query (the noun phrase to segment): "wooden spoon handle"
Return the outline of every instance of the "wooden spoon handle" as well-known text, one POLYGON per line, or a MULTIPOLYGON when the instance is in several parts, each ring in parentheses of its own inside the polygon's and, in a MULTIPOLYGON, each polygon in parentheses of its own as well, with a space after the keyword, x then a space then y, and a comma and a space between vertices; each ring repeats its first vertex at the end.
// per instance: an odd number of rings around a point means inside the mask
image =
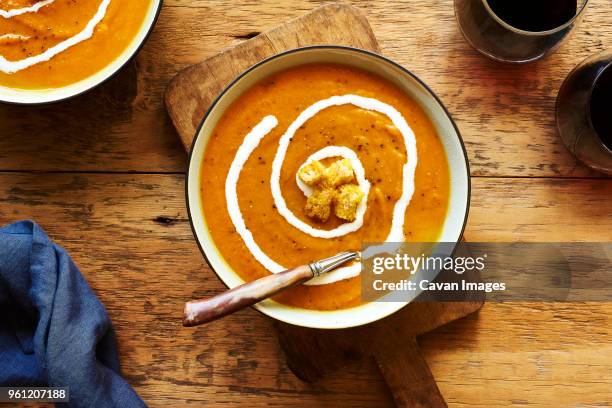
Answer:
POLYGON ((186 303, 184 311, 183 326, 194 326, 212 321, 252 305, 272 296, 285 289, 295 285, 300 284, 315 277, 309 265, 304 265, 277 274, 273 274, 239 286, 211 298, 191 301, 186 303))

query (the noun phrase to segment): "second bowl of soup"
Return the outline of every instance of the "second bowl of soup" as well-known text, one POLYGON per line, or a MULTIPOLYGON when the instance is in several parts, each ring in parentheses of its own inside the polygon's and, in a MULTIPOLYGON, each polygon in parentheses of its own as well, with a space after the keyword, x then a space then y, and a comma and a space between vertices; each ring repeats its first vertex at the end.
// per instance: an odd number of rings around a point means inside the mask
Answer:
POLYGON ((162 4, 162 0, 81 0, 77 1, 71 0, 0 0, 0 101, 13 103, 30 104, 46 103, 66 99, 91 89, 116 73, 140 48, 153 26, 162 4))

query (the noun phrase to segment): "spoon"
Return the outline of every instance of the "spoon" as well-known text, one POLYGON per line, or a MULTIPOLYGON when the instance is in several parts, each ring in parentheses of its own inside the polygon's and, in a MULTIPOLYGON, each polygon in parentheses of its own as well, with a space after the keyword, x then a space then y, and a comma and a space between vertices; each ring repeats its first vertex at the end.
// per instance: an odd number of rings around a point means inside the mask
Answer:
POLYGON ((328 258, 278 273, 269 275, 251 282, 243 284, 211 298, 190 301, 185 304, 183 319, 183 326, 194 326, 207 323, 257 303, 293 286, 301 284, 315 277, 328 272, 352 260, 358 260, 360 256, 358 252, 344 252, 328 258))

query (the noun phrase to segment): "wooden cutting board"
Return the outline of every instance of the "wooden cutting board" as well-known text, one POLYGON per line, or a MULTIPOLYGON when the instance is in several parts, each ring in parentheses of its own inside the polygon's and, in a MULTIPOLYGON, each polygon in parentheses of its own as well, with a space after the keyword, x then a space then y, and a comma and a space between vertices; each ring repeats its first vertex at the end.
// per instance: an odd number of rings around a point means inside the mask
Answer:
MULTIPOLYGON (((280 343, 286 354, 289 367, 300 378, 306 381, 314 381, 324 375, 330 374, 349 360, 366 356, 374 357, 397 405, 403 407, 442 407, 447 406, 419 349, 416 337, 452 321, 465 316, 479 309, 483 303, 482 295, 460 302, 435 303, 431 302, 413 302, 392 316, 364 327, 342 330, 320 330, 303 328, 282 323, 276 323, 280 343)), ((344 4, 333 4, 320 7, 301 17, 287 22, 180 72, 169 84, 165 97, 165 101, 168 112, 186 149, 189 149, 199 123, 211 103, 232 80, 249 67, 262 60, 277 53, 301 46, 328 44, 345 45, 380 52, 379 46, 366 18, 357 8, 344 4)), ((476 274, 464 274, 466 280, 479 281, 480 277, 476 274)))

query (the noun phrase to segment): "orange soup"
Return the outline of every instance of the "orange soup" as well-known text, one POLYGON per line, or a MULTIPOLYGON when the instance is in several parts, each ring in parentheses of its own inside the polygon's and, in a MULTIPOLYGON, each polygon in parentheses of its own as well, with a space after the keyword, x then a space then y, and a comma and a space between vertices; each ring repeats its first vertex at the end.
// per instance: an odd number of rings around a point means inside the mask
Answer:
MULTIPOLYGON (((296 129, 287 146, 278 181, 286 207, 301 221, 319 230, 331 230, 347 222, 333 215, 323 222, 309 217, 305 210, 307 197, 296 181, 296 174, 311 155, 329 146, 338 146, 353 150, 360 161, 370 186, 362 225, 355 231, 330 239, 316 237, 292 225, 280 213, 272 191, 273 163, 284 134, 304 110, 319 102, 336 96, 349 95, 373 99, 390 106, 400 113, 414 133, 418 158, 414 176, 414 191, 404 214, 403 240, 417 242, 437 241, 445 220, 449 199, 449 169, 444 149, 431 121, 415 101, 392 83, 376 75, 346 66, 329 64, 312 64, 289 69, 264 79, 240 96, 224 113, 208 141, 201 170, 201 188, 204 216, 214 242, 226 262, 247 282, 271 273, 247 246, 244 237, 238 232, 228 209, 226 182, 237 153, 262 119, 273 115, 278 122, 259 142, 244 162, 235 185, 235 194, 245 227, 263 253, 273 261, 288 268, 324 258, 346 250, 360 250, 363 243, 386 241, 392 227, 393 211, 406 186, 402 176, 402 168, 407 162, 408 150, 393 120, 379 112, 349 103, 333 105, 320 110, 296 129)), ((329 310, 352 307, 361 303, 360 278, 358 276, 322 285, 304 285, 290 289, 274 299, 284 304, 310 309, 329 310)))
POLYGON ((136 36, 140 30, 151 5, 151 0, 131 0, 127 1, 115 0, 0 0, 0 86, 25 89, 59 88, 82 80, 100 71, 120 56, 136 36))

